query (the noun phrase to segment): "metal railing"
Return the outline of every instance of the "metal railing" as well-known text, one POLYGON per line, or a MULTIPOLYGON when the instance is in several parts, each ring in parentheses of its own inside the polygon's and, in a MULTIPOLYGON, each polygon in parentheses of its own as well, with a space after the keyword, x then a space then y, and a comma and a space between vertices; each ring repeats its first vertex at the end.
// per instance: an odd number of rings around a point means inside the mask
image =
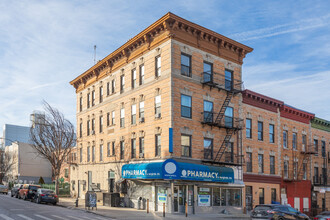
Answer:
POLYGON ((202 72, 201 75, 201 83, 213 87, 229 91, 239 92, 243 91, 243 81, 236 79, 229 79, 225 77, 225 75, 213 72, 202 72))
POLYGON ((244 120, 240 118, 236 117, 231 117, 225 116, 220 120, 216 120, 217 113, 205 111, 201 113, 202 115, 202 122, 203 124, 207 124, 213 126, 215 126, 223 128, 240 130, 243 129, 244 125, 244 120))

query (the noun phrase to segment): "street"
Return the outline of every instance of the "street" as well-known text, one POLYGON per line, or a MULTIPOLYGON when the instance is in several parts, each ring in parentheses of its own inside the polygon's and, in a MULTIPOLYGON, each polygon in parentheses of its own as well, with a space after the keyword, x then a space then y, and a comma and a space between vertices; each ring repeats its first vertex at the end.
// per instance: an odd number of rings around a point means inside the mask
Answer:
POLYGON ((105 217, 99 216, 95 214, 86 212, 81 210, 74 210, 57 206, 42 204, 38 204, 27 201, 21 200, 16 198, 10 197, 10 194, 6 195, 0 194, 0 220, 60 220, 58 219, 67 220, 83 220, 87 219, 92 220, 106 220, 111 219, 105 217))

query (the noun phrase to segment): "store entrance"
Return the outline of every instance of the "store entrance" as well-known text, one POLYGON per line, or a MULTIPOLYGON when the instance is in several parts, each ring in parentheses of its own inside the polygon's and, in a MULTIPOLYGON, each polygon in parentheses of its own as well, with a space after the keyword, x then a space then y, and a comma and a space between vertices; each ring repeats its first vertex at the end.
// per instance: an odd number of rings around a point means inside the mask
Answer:
POLYGON ((174 212, 184 213, 185 211, 185 203, 187 200, 186 195, 187 197, 187 186, 183 185, 184 186, 180 185, 181 186, 174 186, 174 212))

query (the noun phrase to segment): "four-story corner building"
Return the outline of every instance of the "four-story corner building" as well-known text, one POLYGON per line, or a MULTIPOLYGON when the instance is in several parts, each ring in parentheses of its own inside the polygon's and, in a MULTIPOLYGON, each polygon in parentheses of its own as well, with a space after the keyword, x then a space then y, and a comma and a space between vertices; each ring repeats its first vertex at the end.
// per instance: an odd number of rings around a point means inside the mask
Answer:
POLYGON ((168 13, 82 74, 71 81, 77 93, 77 166, 73 166, 71 172, 71 180, 75 182, 75 194, 82 198, 88 190, 99 189, 104 192, 119 192, 124 199, 122 204, 131 207, 137 207, 138 200, 145 201, 149 199, 150 210, 163 210, 163 203, 166 207, 166 212, 183 212, 187 202, 189 213, 218 212, 224 208, 241 211, 243 202, 242 145, 242 69, 243 57, 253 49, 170 13, 168 13))

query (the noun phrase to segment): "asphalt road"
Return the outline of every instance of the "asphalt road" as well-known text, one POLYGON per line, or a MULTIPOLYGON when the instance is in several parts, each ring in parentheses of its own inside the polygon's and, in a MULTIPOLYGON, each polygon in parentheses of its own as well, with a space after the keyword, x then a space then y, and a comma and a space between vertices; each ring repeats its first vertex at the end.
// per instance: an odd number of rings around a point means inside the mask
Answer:
POLYGON ((108 218, 83 211, 79 210, 74 210, 62 207, 50 205, 42 204, 38 204, 28 201, 21 200, 10 196, 10 194, 6 195, 0 194, 0 220, 58 220, 62 219, 63 220, 108 220, 111 218, 108 218))

